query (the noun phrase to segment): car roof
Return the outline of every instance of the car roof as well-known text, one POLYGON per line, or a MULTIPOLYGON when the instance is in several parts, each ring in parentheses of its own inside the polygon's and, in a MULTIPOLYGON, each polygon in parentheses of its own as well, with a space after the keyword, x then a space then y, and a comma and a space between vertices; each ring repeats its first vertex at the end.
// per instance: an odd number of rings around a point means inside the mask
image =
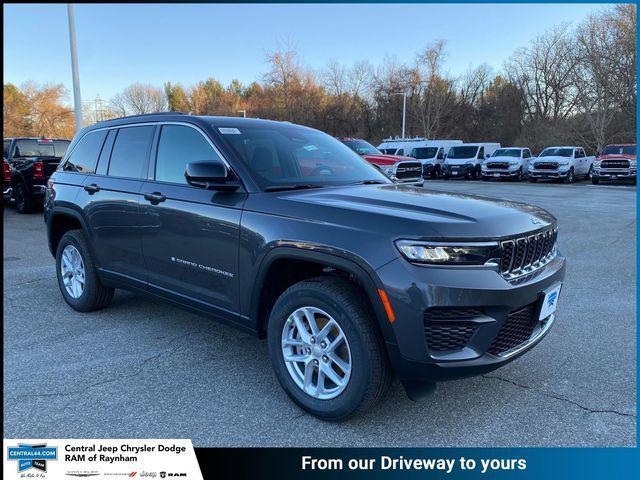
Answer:
POLYGON ((94 124, 90 128, 101 128, 148 121, 148 122, 171 121, 179 122, 189 120, 199 123, 205 123, 217 127, 246 125, 247 126, 261 126, 276 125, 280 126, 284 124, 306 128, 300 125, 296 125, 289 122, 251 118, 223 116, 209 116, 193 115, 180 112, 159 112, 155 113, 129 116, 108 120, 94 124))
POLYGON ((8 138, 3 138, 3 141, 14 140, 44 140, 63 141, 71 141, 68 139, 62 138, 40 137, 12 137, 8 138))

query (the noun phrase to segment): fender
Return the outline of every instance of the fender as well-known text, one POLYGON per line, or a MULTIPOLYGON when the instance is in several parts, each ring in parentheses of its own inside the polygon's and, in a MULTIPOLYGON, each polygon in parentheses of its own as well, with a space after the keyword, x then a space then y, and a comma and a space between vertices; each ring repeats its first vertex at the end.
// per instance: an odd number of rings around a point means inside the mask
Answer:
POLYGON ((378 292, 378 288, 382 289, 383 285, 373 268, 371 267, 359 257, 351 259, 331 253, 327 253, 298 247, 283 246, 271 249, 263 258, 252 286, 250 317, 257 320, 260 297, 266 274, 274 261, 285 258, 311 261, 339 269, 354 275, 363 287, 373 308, 376 319, 386 343, 396 344, 395 335, 388 320, 384 306, 378 292))
POLYGON ((95 261, 97 258, 93 249, 93 243, 91 239, 90 231, 87 226, 86 222, 82 213, 70 207, 54 206, 50 211, 46 212, 46 220, 48 243, 49 249, 52 255, 55 258, 56 253, 53 249, 51 240, 53 223, 53 219, 57 216, 64 216, 71 217, 78 221, 87 239, 91 254, 95 261))

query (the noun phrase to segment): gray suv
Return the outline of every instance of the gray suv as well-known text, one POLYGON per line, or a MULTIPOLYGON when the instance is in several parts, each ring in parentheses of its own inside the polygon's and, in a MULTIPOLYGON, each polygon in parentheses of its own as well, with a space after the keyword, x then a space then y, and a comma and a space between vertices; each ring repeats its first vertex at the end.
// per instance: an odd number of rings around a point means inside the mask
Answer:
POLYGON ((413 399, 434 389, 435 382, 489 372, 522 355, 542 339, 553 323, 566 263, 556 247, 556 221, 548 212, 528 205, 395 184, 345 145, 320 131, 284 122, 167 113, 130 117, 99 123, 79 132, 47 186, 45 213, 50 251, 56 257, 57 278, 62 296, 71 307, 83 313, 108 306, 116 287, 141 292, 265 337, 275 375, 291 399, 314 416, 338 421, 366 409, 382 396, 395 372, 413 399))

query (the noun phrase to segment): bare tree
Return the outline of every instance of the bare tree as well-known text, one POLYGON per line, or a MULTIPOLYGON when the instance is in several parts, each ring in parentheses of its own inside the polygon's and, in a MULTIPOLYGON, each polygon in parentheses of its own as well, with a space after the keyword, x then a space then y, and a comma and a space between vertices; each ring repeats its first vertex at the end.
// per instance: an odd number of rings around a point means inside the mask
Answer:
POLYGON ((574 82, 577 60, 574 53, 575 45, 571 30, 565 24, 549 30, 535 39, 529 47, 518 50, 507 63, 505 68, 509 81, 519 86, 524 93, 526 111, 529 118, 552 120, 563 119, 571 115, 576 104, 576 91, 574 82))
POLYGON ((134 115, 166 111, 167 107, 167 101, 163 89, 139 83, 135 83, 126 88, 112 99, 110 107, 123 115, 134 115))
POLYGON ((427 138, 434 138, 440 133, 443 116, 453 105, 455 98, 454 82, 443 73, 442 68, 446 54, 445 49, 446 41, 438 40, 433 44, 426 46, 418 55, 413 77, 412 94, 413 102, 416 107, 414 115, 419 122, 423 135, 427 138))

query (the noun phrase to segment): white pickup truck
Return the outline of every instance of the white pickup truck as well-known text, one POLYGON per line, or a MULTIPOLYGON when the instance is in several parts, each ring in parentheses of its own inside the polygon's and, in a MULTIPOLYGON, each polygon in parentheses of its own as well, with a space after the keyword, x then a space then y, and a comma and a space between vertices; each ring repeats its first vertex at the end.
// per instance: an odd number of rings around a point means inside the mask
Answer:
POLYGON ((488 158, 482 163, 481 168, 482 180, 486 181, 492 178, 504 178, 513 179, 517 181, 522 181, 523 177, 528 173, 528 164, 532 157, 531 153, 529 148, 517 147, 510 147, 508 148, 499 148, 488 158))
POLYGON ((536 159, 535 157, 530 163, 528 174, 531 182, 536 182, 540 179, 551 179, 564 181, 566 183, 572 183, 577 176, 582 176, 589 179, 593 171, 593 163, 595 160, 595 156, 586 156, 584 149, 582 147, 568 146, 558 146, 545 148, 536 159))

